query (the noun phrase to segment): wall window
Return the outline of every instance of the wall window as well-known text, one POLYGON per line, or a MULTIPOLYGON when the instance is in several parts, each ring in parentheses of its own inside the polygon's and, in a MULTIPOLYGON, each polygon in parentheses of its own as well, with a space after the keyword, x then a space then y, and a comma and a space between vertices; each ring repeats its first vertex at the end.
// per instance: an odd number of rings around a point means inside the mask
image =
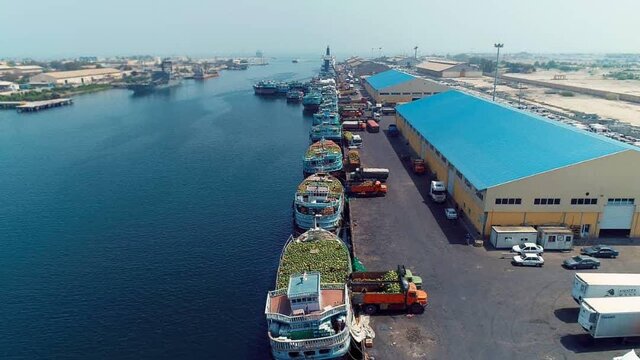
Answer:
POLYGON ((607 204, 608 205, 633 205, 635 199, 633 198, 609 198, 607 204))
POLYGON ((409 92, 404 92, 401 94, 406 95, 411 95, 411 93, 409 92))
POLYGON ((387 92, 381 92, 380 95, 389 95, 389 93, 387 92))
POLYGON ((462 179, 462 175, 460 171, 456 170, 456 175, 461 179, 462 179))
POLYGON ((394 95, 401 95, 401 93, 399 92, 392 92, 389 94, 394 95))
POLYGON ((534 201, 534 205, 560 205, 560 198, 535 198, 534 201))
POLYGON ((495 204, 502 205, 519 205, 522 203, 521 198, 496 198, 495 203, 495 204))
POLYGON ((481 200, 483 200, 484 196, 483 195, 480 191, 478 191, 474 194, 481 200))
POLYGON ((572 198, 571 200, 571 204, 574 205, 597 205, 597 198, 572 198))

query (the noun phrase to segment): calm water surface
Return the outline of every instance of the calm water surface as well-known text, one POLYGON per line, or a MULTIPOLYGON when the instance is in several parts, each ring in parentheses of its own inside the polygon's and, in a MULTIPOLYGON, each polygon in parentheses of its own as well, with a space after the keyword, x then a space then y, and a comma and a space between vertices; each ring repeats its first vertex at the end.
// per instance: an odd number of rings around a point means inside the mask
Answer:
POLYGON ((78 359, 172 359, 176 358, 247 359, 267 359, 269 350, 263 313, 266 291, 272 288, 280 250, 291 231, 291 203, 294 190, 301 179, 301 157, 308 144, 309 119, 303 119, 301 105, 288 105, 284 99, 264 99, 253 95, 251 84, 266 77, 287 80, 310 78, 319 70, 319 59, 292 64, 285 60, 245 71, 224 71, 221 77, 201 82, 188 81, 168 93, 134 97, 124 89, 76 97, 74 105, 29 115, 0 110, 0 358, 23 359, 73 358, 78 359))

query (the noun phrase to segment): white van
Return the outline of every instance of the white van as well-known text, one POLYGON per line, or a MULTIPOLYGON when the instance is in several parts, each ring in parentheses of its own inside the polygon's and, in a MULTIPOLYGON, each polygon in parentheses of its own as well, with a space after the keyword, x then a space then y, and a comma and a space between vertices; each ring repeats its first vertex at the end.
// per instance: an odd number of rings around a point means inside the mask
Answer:
POLYGON ((430 190, 429 194, 433 201, 443 203, 446 199, 446 187, 443 181, 431 181, 430 190))

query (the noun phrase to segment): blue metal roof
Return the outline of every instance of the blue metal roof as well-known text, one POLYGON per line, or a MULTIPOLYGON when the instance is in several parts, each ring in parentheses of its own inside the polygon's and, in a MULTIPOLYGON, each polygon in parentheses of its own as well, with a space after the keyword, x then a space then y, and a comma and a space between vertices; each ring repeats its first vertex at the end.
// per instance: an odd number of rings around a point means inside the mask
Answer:
POLYGON ((406 73, 397 70, 388 70, 366 78, 366 81, 370 84, 372 88, 379 91, 383 89, 403 83, 415 79, 416 77, 406 73))
POLYGON ((458 91, 452 90, 405 104, 397 107, 397 111, 405 119, 479 190, 481 190, 562 167, 628 150, 639 151, 635 147, 535 115, 511 108, 458 91))

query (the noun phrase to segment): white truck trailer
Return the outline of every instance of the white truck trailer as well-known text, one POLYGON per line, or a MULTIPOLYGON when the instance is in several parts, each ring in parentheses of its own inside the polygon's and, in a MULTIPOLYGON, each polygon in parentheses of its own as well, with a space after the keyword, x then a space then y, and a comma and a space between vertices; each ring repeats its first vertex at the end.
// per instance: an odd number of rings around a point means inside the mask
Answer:
POLYGON ((618 338, 635 337, 640 336, 640 297, 608 297, 604 298, 587 298, 583 299, 580 309, 578 320, 579 324, 595 339, 602 338, 618 338))
POLYGON ((585 298, 608 297, 631 297, 640 296, 640 274, 614 273, 576 273, 574 279, 572 291, 572 295, 575 301, 579 303, 585 298))

